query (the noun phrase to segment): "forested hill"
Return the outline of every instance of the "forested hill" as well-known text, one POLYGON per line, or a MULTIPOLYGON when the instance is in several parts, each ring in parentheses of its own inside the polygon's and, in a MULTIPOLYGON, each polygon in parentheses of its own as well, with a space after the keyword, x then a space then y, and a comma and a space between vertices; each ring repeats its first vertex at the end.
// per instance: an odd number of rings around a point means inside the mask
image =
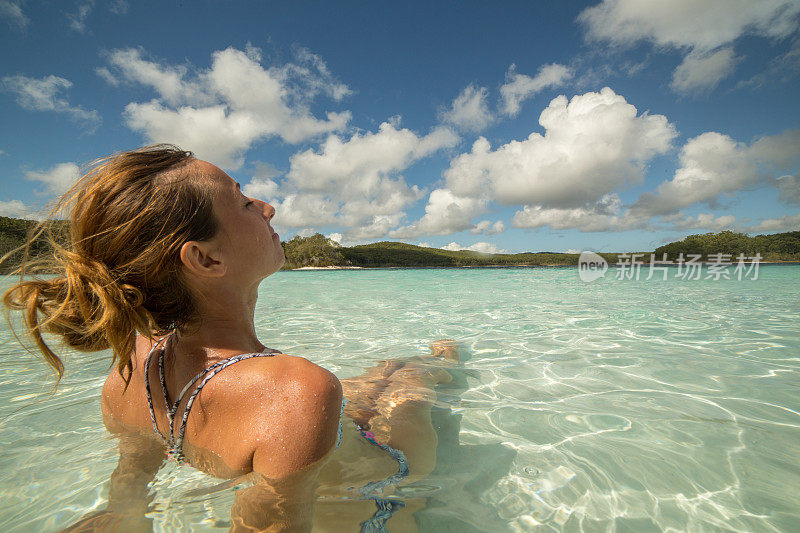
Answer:
MULTIPOLYGON (((559 266, 578 265, 578 254, 543 252, 531 252, 512 254, 492 254, 476 252, 467 250, 453 251, 418 246, 406 243, 386 241, 350 247, 343 247, 319 234, 304 238, 296 237, 283 243, 287 259, 285 268, 297 268, 303 266, 314 266, 395 267, 450 267, 473 266, 559 266)), ((617 262, 617 253, 601 254, 610 262, 617 262)))
MULTIPOLYGON (((320 234, 307 237, 296 237, 282 243, 287 260, 284 269, 291 269, 305 266, 400 267, 523 266, 558 266, 577 265, 578 254, 547 252, 530 252, 511 254, 489 254, 465 250, 453 251, 418 246, 405 243, 387 241, 350 247, 344 247, 320 234)), ((741 253, 748 257, 760 254, 763 261, 800 261, 800 231, 750 237, 742 233, 724 232, 692 235, 682 240, 658 247, 655 251, 657 259, 662 259, 664 252, 673 261, 681 254, 701 254, 706 261, 709 255, 719 253, 730 254, 733 261, 741 253)), ((35 222, 5 217, 0 217, 0 256, 24 244, 27 233, 35 226, 35 222)), ((19 258, 19 254, 0 266, 3 271, 9 272, 19 258)), ((617 263, 618 253, 602 253, 610 264, 617 263)), ((43 241, 32 250, 34 254, 46 252, 47 247, 43 241)), ((650 260, 647 254, 642 260, 650 260)))
MULTIPOLYGON (((0 216, 0 257, 5 256, 9 252, 18 248, 24 244, 27 238, 28 233, 33 230, 37 223, 35 221, 25 220, 0 216)), ((40 238, 31 245, 30 254, 35 255, 47 253, 50 248, 47 244, 45 238, 40 238)), ((0 272, 7 272, 11 270, 22 257, 22 253, 15 253, 0 265, 0 272)), ((64 227, 62 222, 56 222, 60 227, 64 227)))
POLYGON ((680 241, 671 243, 658 247, 655 251, 657 258, 661 258, 665 252, 670 260, 675 260, 682 252, 686 258, 687 254, 701 254, 706 261, 711 254, 730 254, 733 261, 740 254, 750 257, 760 254, 763 261, 800 261, 800 231, 796 231, 767 235, 758 235, 750 238, 747 234, 724 231, 719 233, 711 233, 691 235, 680 241))

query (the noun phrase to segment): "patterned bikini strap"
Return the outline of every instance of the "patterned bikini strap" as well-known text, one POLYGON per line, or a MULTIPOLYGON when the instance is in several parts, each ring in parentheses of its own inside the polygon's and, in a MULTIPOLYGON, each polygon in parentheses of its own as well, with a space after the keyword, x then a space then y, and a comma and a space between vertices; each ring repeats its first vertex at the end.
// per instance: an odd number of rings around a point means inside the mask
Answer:
POLYGON ((159 339, 152 347, 146 359, 145 366, 145 381, 148 404, 152 424, 155 432, 170 448, 168 454, 180 463, 184 460, 182 445, 189 413, 196 398, 199 393, 212 377, 225 368, 239 361, 255 357, 273 356, 281 351, 266 347, 263 352, 242 354, 214 363, 194 376, 183 388, 174 402, 169 402, 164 369, 164 356, 166 343, 174 332, 159 339), (155 352, 160 350, 158 361, 159 380, 165 402, 166 412, 168 422, 169 436, 164 435, 159 429, 156 421, 149 378, 150 361, 155 352), (174 433, 174 417, 185 394, 198 380, 209 373, 190 396, 185 410, 182 417, 177 440, 174 433))
POLYGON ((170 440, 163 434, 159 430, 155 417, 155 413, 152 398, 149 375, 150 362, 154 353, 155 353, 172 333, 164 336, 152 345, 151 349, 145 361, 144 372, 146 393, 151 421, 155 432, 161 439, 170 444, 170 440))
POLYGON ((204 374, 208 374, 205 377, 190 395, 183 413, 179 430, 178 435, 174 442, 174 452, 179 460, 183 459, 182 446, 189 414, 196 398, 206 384, 217 374, 226 368, 234 364, 247 359, 258 357, 269 357, 281 352, 269 348, 270 352, 250 353, 237 355, 213 364, 192 380, 184 389, 174 405, 176 411, 183 395, 188 389, 194 383, 204 374))

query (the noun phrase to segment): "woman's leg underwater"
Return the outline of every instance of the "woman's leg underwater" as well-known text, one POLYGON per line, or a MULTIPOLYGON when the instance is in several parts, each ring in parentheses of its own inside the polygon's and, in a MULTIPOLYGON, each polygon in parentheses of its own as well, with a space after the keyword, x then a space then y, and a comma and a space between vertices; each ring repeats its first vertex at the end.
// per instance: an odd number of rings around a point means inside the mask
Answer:
POLYGON ((402 360, 402 366, 395 366, 386 376, 381 378, 381 390, 368 409, 371 414, 367 424, 378 442, 386 444, 403 452, 409 464, 411 474, 403 483, 409 483, 423 478, 433 470, 436 464, 437 435, 431 422, 431 408, 436 400, 435 386, 453 379, 447 369, 458 363, 459 357, 456 343, 448 338, 430 343, 431 356, 417 356, 402 360))

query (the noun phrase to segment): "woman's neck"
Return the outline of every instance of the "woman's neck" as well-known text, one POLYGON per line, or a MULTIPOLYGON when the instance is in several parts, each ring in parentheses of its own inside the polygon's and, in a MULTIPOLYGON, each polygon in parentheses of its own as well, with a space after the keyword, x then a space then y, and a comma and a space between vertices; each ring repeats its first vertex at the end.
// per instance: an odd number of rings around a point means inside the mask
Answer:
POLYGON ((234 291, 216 291, 212 294, 206 294, 198 298, 198 319, 181 329, 174 340, 178 353, 184 353, 188 356, 203 358, 210 360, 227 357, 244 352, 260 352, 264 347, 257 338, 254 325, 254 313, 257 296, 257 286, 251 290, 237 295, 234 291))

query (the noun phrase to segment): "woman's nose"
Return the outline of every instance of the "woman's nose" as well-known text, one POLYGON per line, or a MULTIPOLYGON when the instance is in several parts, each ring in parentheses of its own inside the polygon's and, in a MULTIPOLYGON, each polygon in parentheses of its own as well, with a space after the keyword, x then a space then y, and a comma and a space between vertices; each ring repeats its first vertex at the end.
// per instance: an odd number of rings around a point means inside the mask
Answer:
POLYGON ((263 202, 264 206, 264 212, 267 219, 267 221, 271 220, 275 214, 275 208, 269 204, 265 202, 263 202))

